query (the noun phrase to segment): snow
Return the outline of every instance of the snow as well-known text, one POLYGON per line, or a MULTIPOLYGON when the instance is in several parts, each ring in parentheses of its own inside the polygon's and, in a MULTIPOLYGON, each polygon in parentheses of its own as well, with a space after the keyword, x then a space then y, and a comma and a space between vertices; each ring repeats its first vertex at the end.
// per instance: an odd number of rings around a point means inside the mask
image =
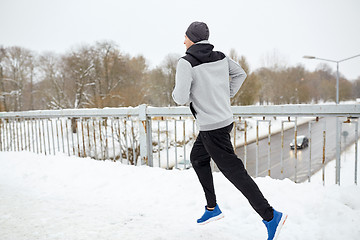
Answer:
MULTIPOLYGON (((196 225, 196 219, 202 215, 205 202, 202 190, 193 169, 185 171, 160 169, 143 166, 132 166, 110 161, 98 161, 88 158, 70 157, 60 153, 55 156, 46 156, 28 152, 0 152, 0 240, 55 239, 99 240, 106 239, 169 239, 173 240, 182 239, 266 239, 266 230, 260 218, 250 206, 246 199, 225 178, 221 173, 214 173, 214 179, 219 205, 225 215, 224 219, 202 226, 196 225)), ((278 239, 346 239, 360 239, 360 189, 354 182, 354 144, 342 157, 342 186, 335 185, 331 177, 335 172, 333 163, 327 165, 325 175, 328 179, 323 187, 320 171, 313 177, 310 183, 295 184, 289 180, 275 180, 268 177, 255 179, 266 198, 275 209, 289 213, 289 217, 278 239)))

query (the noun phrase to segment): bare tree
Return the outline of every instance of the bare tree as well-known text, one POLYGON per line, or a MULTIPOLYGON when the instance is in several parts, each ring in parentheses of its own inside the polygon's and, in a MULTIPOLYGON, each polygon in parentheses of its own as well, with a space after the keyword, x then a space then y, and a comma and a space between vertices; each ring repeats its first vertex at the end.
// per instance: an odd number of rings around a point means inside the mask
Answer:
POLYGON ((67 98, 67 106, 73 108, 82 108, 87 107, 94 104, 92 101, 92 95, 89 88, 95 84, 94 77, 94 64, 93 59, 91 54, 92 50, 89 46, 83 46, 78 49, 70 52, 70 53, 62 57, 61 72, 62 77, 64 82, 65 90, 64 88, 67 98))
POLYGON ((2 46, 0 46, 0 84, 1 96, 0 96, 2 103, 2 105, 0 105, 0 111, 8 111, 7 103, 6 98, 6 94, 5 96, 6 91, 5 87, 4 70, 5 61, 6 53, 6 49, 2 46))
POLYGON ((355 99, 360 98, 360 75, 353 83, 353 95, 355 99))
POLYGON ((348 80, 344 77, 342 75, 339 80, 339 100, 342 101, 340 100, 344 101, 353 99, 353 83, 348 80))
POLYGON ((156 67, 158 68, 153 69, 148 73, 148 77, 149 87, 150 92, 147 96, 146 101, 147 102, 151 105, 156 106, 167 106, 170 104, 168 100, 168 93, 165 92, 171 90, 165 90, 164 85, 166 77, 161 67, 156 67))
POLYGON ((29 50, 19 47, 11 47, 6 49, 4 63, 5 67, 2 67, 2 80, 4 88, 3 95, 9 98, 9 104, 7 104, 8 110, 21 111, 26 109, 24 106, 24 93, 25 87, 30 79, 31 71, 32 67, 33 55, 29 50))
POLYGON ((254 103, 257 98, 259 92, 260 84, 260 83, 256 74, 250 72, 250 68, 248 63, 245 57, 243 56, 240 57, 234 49, 231 49, 230 52, 229 57, 240 64, 240 65, 244 70, 248 76, 240 89, 236 95, 232 98, 231 103, 237 105, 249 105, 254 104, 254 103))
POLYGON ((328 64, 324 63, 320 64, 319 65, 315 72, 316 80, 317 83, 318 81, 318 93, 317 93, 323 101, 335 101, 336 97, 335 87, 336 83, 336 78, 334 77, 333 72, 331 68, 328 64))
POLYGON ((176 70, 177 64, 180 57, 178 54, 168 54, 165 58, 162 65, 162 69, 164 74, 164 82, 160 85, 162 86, 161 90, 165 100, 165 104, 170 105, 174 105, 175 103, 172 98, 172 92, 175 84, 175 80, 176 70))
POLYGON ((277 49, 273 49, 273 51, 266 54, 264 56, 262 60, 262 67, 274 70, 276 71, 287 68, 287 61, 285 56, 281 55, 279 51, 277 49))
POLYGON ((140 56, 130 58, 130 59, 127 63, 127 69, 125 77, 125 82, 123 86, 120 91, 121 91, 122 100, 123 106, 136 106, 140 104, 145 103, 145 100, 150 93, 149 89, 148 72, 148 66, 144 57, 140 55, 140 56))
POLYGON ((30 94, 30 98, 29 105, 28 109, 33 110, 35 109, 34 102, 34 82, 35 66, 34 59, 33 56, 29 64, 29 69, 30 73, 29 80, 28 86, 29 84, 29 89, 28 93, 30 94))
POLYGON ((62 73, 60 71, 60 62, 61 60, 59 56, 51 52, 47 52, 40 56, 38 61, 41 83, 39 83, 39 87, 43 96, 45 97, 48 108, 55 109, 61 109, 69 107, 69 103, 67 101, 68 93, 66 92, 65 83, 62 73))
POLYGON ((123 56, 115 43, 108 41, 102 42, 97 42, 94 48, 93 53, 94 64, 95 72, 95 80, 94 85, 92 85, 94 98, 95 107, 112 106, 116 107, 121 105, 121 101, 122 97, 119 93, 119 90, 125 82, 125 72, 127 71, 126 66, 127 58, 123 56))
POLYGON ((304 82, 305 69, 301 66, 296 66, 298 67, 293 67, 287 68, 281 71, 277 72, 278 78, 277 78, 280 84, 279 86, 281 90, 280 95, 280 99, 277 99, 278 103, 287 103, 285 104, 295 103, 297 104, 303 101, 307 102, 306 91, 306 86, 304 82))

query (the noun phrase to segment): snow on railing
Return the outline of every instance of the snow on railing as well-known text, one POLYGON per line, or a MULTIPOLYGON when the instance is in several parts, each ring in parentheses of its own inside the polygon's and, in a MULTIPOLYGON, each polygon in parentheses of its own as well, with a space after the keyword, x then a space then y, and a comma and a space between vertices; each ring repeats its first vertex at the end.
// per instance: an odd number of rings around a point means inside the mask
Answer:
MULTIPOLYGON (((46 110, 19 112, 0 112, 0 151, 29 151, 46 154, 56 154, 61 153, 102 160, 107 159, 133 165, 146 165, 170 169, 174 168, 185 169, 190 167, 190 151, 197 134, 197 127, 189 109, 185 107, 149 107, 144 105, 132 108, 78 109, 46 110)), ((269 176, 282 179, 286 177, 298 182, 310 179, 312 174, 325 166, 328 161, 334 158, 333 149, 325 150, 329 140, 326 139, 327 132, 334 129, 326 129, 327 125, 323 119, 332 118, 341 119, 340 131, 335 134, 350 132, 355 141, 358 137, 358 123, 357 119, 360 115, 360 104, 348 104, 346 105, 292 105, 270 106, 236 106, 232 107, 234 115, 234 129, 231 135, 232 141, 237 152, 250 174, 255 177, 260 176, 269 176), (308 123, 308 130, 306 134, 309 140, 309 149, 299 152, 298 147, 304 147, 297 144, 298 134, 298 126, 308 123), (291 138, 295 141, 294 150, 284 150, 284 143, 291 138), (341 126, 354 124, 348 130, 341 131, 341 126), (272 143, 272 139, 281 138, 278 145, 272 143), (304 154, 308 155, 305 163, 303 154, 299 157, 297 153, 304 154), (321 138, 315 138, 320 130, 321 138), (318 127, 312 132, 314 125, 318 127), (286 129, 294 129, 290 133, 286 129), (316 160, 321 156, 321 161, 316 160), (265 144, 261 144, 262 138, 265 144)), ((355 144, 355 176, 357 176, 357 144, 355 144)), ((341 145, 341 137, 336 139, 335 145, 341 145)))

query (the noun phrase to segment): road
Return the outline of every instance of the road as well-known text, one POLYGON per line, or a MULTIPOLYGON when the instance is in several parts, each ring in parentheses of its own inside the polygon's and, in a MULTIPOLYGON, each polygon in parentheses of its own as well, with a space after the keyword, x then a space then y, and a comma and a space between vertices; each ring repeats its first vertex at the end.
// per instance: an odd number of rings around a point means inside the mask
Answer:
MULTIPOLYGON (((311 175, 321 169, 323 165, 323 136, 324 124, 326 124, 325 151, 325 164, 336 157, 336 118, 329 117, 320 119, 312 124, 311 137, 311 164, 310 161, 310 147, 297 150, 297 162, 295 158, 295 150, 291 150, 289 146, 290 142, 294 139, 294 129, 290 129, 284 132, 283 163, 281 164, 281 134, 275 134, 271 136, 271 142, 270 146, 271 150, 270 155, 270 175, 272 178, 281 179, 288 178, 294 181, 295 179, 295 167, 296 169, 296 182, 302 182, 308 179, 309 170, 311 167, 311 175), (282 173, 281 169, 283 164, 283 171, 282 173)), ((269 175, 268 167, 269 163, 268 158, 268 138, 259 141, 259 153, 258 176, 265 176, 269 175)), ((256 142, 247 146, 247 159, 246 168, 251 176, 255 176, 256 170, 256 142)), ((354 142, 355 138, 355 123, 344 123, 342 126, 342 132, 347 131, 346 144, 348 146, 354 142)), ((309 123, 298 126, 298 136, 303 135, 309 136, 309 123)), ((236 149, 236 154, 244 161, 244 147, 240 147, 236 149)), ((342 150, 345 150, 345 139, 342 135, 341 140, 342 150)), ((347 119, 345 118, 341 118, 341 123, 347 119)))

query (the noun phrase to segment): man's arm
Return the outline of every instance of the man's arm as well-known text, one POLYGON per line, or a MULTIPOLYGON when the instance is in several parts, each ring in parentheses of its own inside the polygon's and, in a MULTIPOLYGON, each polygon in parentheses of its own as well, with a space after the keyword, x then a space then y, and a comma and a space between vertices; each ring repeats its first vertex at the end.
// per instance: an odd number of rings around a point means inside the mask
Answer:
POLYGON ((175 81, 175 87, 172 93, 172 96, 175 102, 180 105, 184 105, 188 103, 190 100, 190 91, 192 79, 192 74, 191 72, 192 68, 189 62, 182 58, 178 61, 176 72, 175 81))
POLYGON ((245 72, 240 65, 228 57, 227 57, 229 64, 229 74, 231 79, 230 82, 230 96, 231 98, 234 97, 244 82, 247 76, 245 72))

